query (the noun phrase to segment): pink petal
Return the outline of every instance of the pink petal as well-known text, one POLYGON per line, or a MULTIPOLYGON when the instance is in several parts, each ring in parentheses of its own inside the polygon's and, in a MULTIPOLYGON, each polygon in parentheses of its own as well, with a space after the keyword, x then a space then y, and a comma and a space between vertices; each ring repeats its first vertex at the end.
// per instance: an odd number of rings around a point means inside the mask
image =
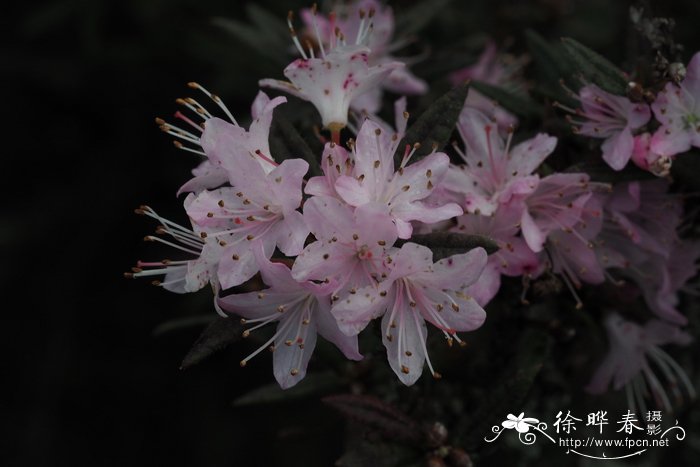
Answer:
POLYGON ((535 221, 526 209, 523 213, 521 221, 521 228, 522 234, 529 248, 536 253, 542 251, 546 239, 546 235, 538 226, 535 221))
POLYGON ((431 250, 423 245, 407 242, 396 253, 392 255, 391 272, 387 280, 385 281, 392 282, 397 279, 428 270, 433 266, 433 254, 431 250))
POLYGON ((662 156, 670 157, 680 153, 686 152, 690 149, 692 141, 689 131, 682 131, 676 128, 662 126, 656 131, 652 137, 650 147, 651 151, 662 156))
POLYGON ((422 373, 426 356, 423 350, 427 337, 427 327, 422 317, 410 309, 405 309, 398 312, 395 319, 397 327, 391 329, 390 324, 391 313, 385 313, 381 323, 382 333, 382 340, 387 351, 387 356, 390 366, 403 384, 410 386, 416 382, 422 373), (387 336, 391 334, 391 341, 387 336))
POLYGON ((357 361, 362 360, 363 356, 359 353, 357 336, 349 336, 341 332, 335 319, 330 310, 330 306, 325 303, 319 303, 319 307, 314 314, 314 318, 319 333, 322 337, 335 345, 342 351, 346 358, 357 361))
POLYGON ((617 171, 622 170, 628 162, 632 154, 634 147, 634 139, 629 128, 625 128, 625 129, 606 139, 602 146, 603 158, 608 164, 612 168, 617 171))
POLYGON ((384 284, 384 288, 379 289, 374 286, 368 286, 361 289, 357 290, 355 294, 349 294, 335 303, 332 307, 331 312, 337 322, 339 329, 345 334, 350 336, 359 334, 367 325, 371 320, 381 315, 389 304, 393 303, 394 297, 393 290, 389 290, 390 284, 384 284))
POLYGON ((282 207, 284 214, 295 210, 300 206, 302 197, 302 191, 301 189, 303 178, 308 170, 309 166, 307 162, 301 159, 287 159, 268 174, 269 187, 273 195, 277 205, 282 207))
POLYGON ((309 234, 309 229, 305 223, 303 215, 297 211, 290 211, 284 215, 284 219, 277 224, 276 237, 277 246, 286 256, 294 256, 299 254, 304 247, 304 244, 309 234))
POLYGON ((329 240, 335 236, 337 238, 350 238, 352 232, 355 228, 355 224, 353 221, 353 209, 346 204, 335 198, 320 196, 314 196, 306 201, 304 205, 304 218, 311 231, 318 240, 329 240))
POLYGON ((696 52, 691 59, 686 69, 686 74, 681 86, 686 89, 689 94, 697 100, 700 99, 700 53, 696 52))
POLYGON ((486 265, 488 257, 486 251, 482 248, 478 247, 473 249, 466 253, 454 255, 439 261, 430 267, 430 271, 421 271, 416 273, 413 277, 422 283, 431 285, 436 288, 457 290, 465 288, 477 281, 486 265))
POLYGON ((303 251, 296 257, 292 270, 293 277, 299 281, 313 280, 322 281, 327 279, 338 278, 351 272, 355 265, 357 259, 354 250, 338 244, 338 242, 331 242, 323 240, 314 242, 305 247, 303 251))
POLYGON ((466 294, 473 297, 476 302, 482 307, 486 306, 495 296, 500 288, 501 282, 501 275, 498 269, 497 260, 494 259, 488 262, 481 275, 476 282, 469 286, 465 291, 466 294))
POLYGON ((337 192, 343 200, 352 206, 359 206, 370 201, 370 194, 364 186, 356 179, 352 177, 343 175, 338 178, 335 184, 335 188, 337 192))
POLYGON ((518 175, 523 176, 532 174, 539 166, 555 149, 557 142, 557 138, 541 133, 532 138, 517 145, 510 150, 510 158, 507 164, 508 168, 508 173, 512 175, 513 171, 517 171, 518 175))
POLYGON ((469 296, 462 292, 456 292, 451 290, 443 291, 437 288, 428 288, 423 290, 425 297, 429 300, 424 300, 420 294, 416 294, 416 299, 419 303, 423 317, 439 328, 451 333, 458 331, 472 331, 481 327, 486 318, 486 314, 482 308, 473 297, 469 296), (437 303, 442 305, 442 311, 427 312, 434 308, 433 303, 437 303))
MULTIPOLYGON (((303 346, 297 344, 297 327, 293 324, 287 327, 285 332, 276 339, 276 342, 284 342, 290 340, 295 343, 291 345, 276 345, 273 355, 273 373, 277 381, 282 389, 287 389, 294 386, 305 377, 309 360, 316 344, 316 325, 313 318, 310 323, 302 326, 306 334, 303 340, 303 346)), ((283 323, 278 324, 278 331, 283 323)))

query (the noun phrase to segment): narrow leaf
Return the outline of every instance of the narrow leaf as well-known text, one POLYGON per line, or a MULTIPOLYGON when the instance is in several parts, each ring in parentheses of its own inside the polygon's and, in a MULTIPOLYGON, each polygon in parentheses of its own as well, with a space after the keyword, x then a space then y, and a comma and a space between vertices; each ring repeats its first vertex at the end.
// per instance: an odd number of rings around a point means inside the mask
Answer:
MULTIPOLYGON (((274 41, 271 44, 271 39, 255 28, 241 22, 226 18, 216 17, 212 19, 214 25, 219 27, 233 36, 261 56, 280 66, 284 66, 289 62, 289 58, 284 48, 277 47, 274 41)), ((252 59, 251 63, 255 64, 261 61, 252 59)))
POLYGON ((536 92, 571 106, 576 106, 577 104, 564 90, 560 83, 562 79, 567 82, 573 87, 575 83, 572 78, 576 71, 575 66, 561 44, 553 44, 546 40, 536 32, 532 30, 526 30, 525 35, 528 45, 529 51, 534 60, 538 76, 536 92))
POLYGON ((454 88, 435 101, 408 129, 398 148, 395 158, 397 165, 401 162, 406 145, 413 145, 419 142, 421 146, 412 157, 414 162, 431 153, 434 146, 440 151, 449 141, 465 102, 469 87, 469 83, 465 83, 454 88))
POLYGON ((268 43, 277 43, 282 50, 286 47, 290 45, 290 39, 289 30, 283 19, 255 3, 251 3, 247 5, 246 10, 250 19, 258 28, 259 36, 265 36, 268 43))
POLYGON ((300 399, 321 394, 326 394, 339 389, 343 386, 343 382, 333 373, 328 372, 324 373, 308 374, 298 385, 286 390, 281 389, 277 383, 268 384, 255 389, 238 398, 233 402, 233 406, 238 407, 273 403, 300 399))
POLYGON ((216 318, 211 314, 206 314, 204 315, 197 315, 174 319, 166 321, 160 324, 155 328, 152 333, 154 337, 159 337, 170 332, 191 327, 206 325, 212 322, 216 318))
POLYGON ((367 395, 360 395, 345 394, 325 397, 321 400, 348 418, 365 426, 369 427, 382 433, 387 437, 399 440, 410 441, 418 441, 423 434, 418 423, 399 410, 375 397, 367 395))
POLYGON ((395 30, 400 32, 405 37, 418 32, 428 25, 438 14, 443 13, 445 8, 452 0, 426 0, 417 3, 409 8, 403 8, 397 13, 395 30))
POLYGON ((472 82, 471 86, 485 96, 495 101, 504 108, 517 115, 525 117, 539 117, 542 113, 542 108, 537 103, 526 96, 519 95, 500 87, 481 82, 472 82))
MULTIPOLYGON (((499 250, 499 248, 495 241, 485 236, 464 234, 452 232, 433 232, 435 233, 413 235, 408 241, 426 246, 433 251, 433 260, 436 261, 457 254, 461 254, 478 247, 484 248, 489 255, 499 250)), ((396 243, 399 246, 406 241, 400 241, 396 243)))
POLYGON ((293 157, 300 157, 307 161, 309 165, 309 176, 315 176, 322 175, 319 163, 320 155, 317 157, 310 148, 306 142, 293 125, 283 116, 276 112, 273 119, 271 126, 269 142, 271 151, 277 161, 281 161, 293 157))
POLYGON ((597 85, 608 92, 619 95, 625 95, 627 91, 627 81, 623 73, 614 65, 608 60, 599 54, 571 38, 563 38, 561 42, 581 74, 585 79, 597 85))
POLYGON ((241 338, 243 327, 239 320, 231 318, 223 318, 219 317, 204 330, 192 347, 183 360, 180 369, 186 369, 202 361, 211 355, 225 348, 229 345, 237 341, 241 338))

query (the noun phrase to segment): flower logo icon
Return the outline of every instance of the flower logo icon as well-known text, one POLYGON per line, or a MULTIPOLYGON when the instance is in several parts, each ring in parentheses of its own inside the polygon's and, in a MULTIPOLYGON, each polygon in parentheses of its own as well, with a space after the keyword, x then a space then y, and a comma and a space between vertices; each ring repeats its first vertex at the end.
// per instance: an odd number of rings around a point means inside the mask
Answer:
POLYGON ((536 426, 539 422, 539 420, 534 418, 524 418, 524 411, 517 416, 517 417, 512 414, 507 414, 507 420, 502 422, 502 426, 507 429, 514 429, 520 433, 527 433, 531 426, 536 426))

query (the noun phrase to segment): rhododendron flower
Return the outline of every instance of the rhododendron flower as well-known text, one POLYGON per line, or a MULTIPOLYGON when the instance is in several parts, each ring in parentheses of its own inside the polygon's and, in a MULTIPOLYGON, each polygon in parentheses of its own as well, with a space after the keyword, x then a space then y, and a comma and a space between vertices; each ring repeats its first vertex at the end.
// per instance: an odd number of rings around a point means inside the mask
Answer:
MULTIPOLYGON (((337 144, 330 142, 325 145, 320 164, 324 175, 310 178, 305 188, 305 192, 310 195, 340 197, 335 188, 336 181, 341 175, 352 176, 355 162, 353 152, 352 157, 345 148, 337 144)), ((376 117, 372 117, 372 121, 380 127, 379 131, 388 134, 392 134, 391 139, 395 142, 400 141, 405 134, 409 115, 406 111, 406 98, 400 98, 394 103, 395 119, 395 130, 391 128, 389 124, 379 121, 376 117)), ((366 118, 363 118, 360 127, 366 118)), ((390 147, 385 150, 390 151, 390 147)))
POLYGON ((529 247, 535 252, 540 252, 543 248, 548 235, 555 230, 567 230, 571 229, 582 220, 584 207, 592 195, 593 184, 589 183, 589 175, 581 173, 557 173, 543 178, 539 183, 535 191, 526 197, 521 223, 522 234, 529 247))
POLYGON ((250 355, 239 363, 244 367, 250 359, 269 347, 273 354, 273 370, 276 380, 283 389, 292 387, 304 378, 309 360, 316 344, 317 333, 337 346, 348 359, 355 360, 363 359, 358 351, 357 338, 341 333, 330 311, 330 294, 337 285, 332 282, 317 284, 310 282, 298 282, 294 280, 288 267, 280 263, 275 263, 268 261, 261 242, 255 242, 252 248, 255 260, 259 265, 262 278, 269 288, 261 291, 230 295, 218 299, 218 304, 224 311, 244 317, 243 324, 255 324, 244 332, 244 337, 248 336, 251 332, 273 322, 278 322, 276 331, 272 337, 250 355))
POLYGON ((376 203, 384 206, 388 215, 396 225, 398 238, 409 239, 413 230, 410 221, 416 220, 428 223, 438 222, 462 214, 462 208, 452 202, 442 206, 426 206, 422 202, 441 181, 449 165, 449 157, 443 153, 433 153, 410 165, 406 165, 413 152, 406 154, 399 169, 395 172, 394 155, 400 141, 398 137, 382 130, 378 123, 366 119, 361 127, 354 145, 352 154, 355 163, 352 170, 352 175, 339 175, 335 182, 335 190, 343 201, 354 207, 358 207, 370 203, 376 203))
POLYGON ((644 250, 668 257, 673 246, 678 240, 677 229, 681 222, 682 210, 682 202, 680 198, 668 192, 670 184, 664 180, 651 180, 620 183, 615 186, 606 201, 607 217, 611 223, 608 228, 617 228, 622 232, 634 243, 644 250))
POLYGON ((673 406, 664 387, 656 373, 660 370, 667 385, 677 399, 681 400, 681 388, 685 389, 690 399, 695 398, 695 391, 684 370, 666 353, 659 346, 671 343, 679 345, 688 345, 692 339, 689 335, 676 326, 657 320, 650 320, 643 326, 623 319, 619 314, 613 313, 606 318, 605 323, 610 347, 607 356, 596 371, 586 389, 589 393, 598 394, 605 392, 611 383, 615 391, 625 387, 630 408, 639 404, 645 413, 644 396, 648 390, 654 398, 657 406, 661 406, 667 411, 672 411, 673 406))
POLYGON ((532 174, 541 163, 555 149, 557 138, 544 134, 540 134, 511 148, 512 130, 506 141, 500 136, 493 123, 481 112, 471 109, 465 109, 459 117, 458 129, 465 144, 465 151, 459 153, 466 162, 466 166, 451 167, 442 184, 443 188, 463 195, 466 212, 490 215, 498 208, 499 204, 506 203, 515 195, 524 195, 532 192, 537 186, 539 177, 532 174))
MULTIPOLYGON (((207 238, 206 233, 207 229, 203 229, 194 224, 192 229, 187 228, 160 216, 151 208, 147 206, 142 206, 135 211, 161 222, 156 233, 169 235, 172 240, 166 240, 156 236, 146 236, 145 240, 164 244, 196 258, 185 260, 174 260, 166 259, 159 261, 138 261, 136 267, 132 268, 132 272, 124 274, 130 278, 161 276, 165 276, 163 280, 153 280, 153 284, 175 293, 189 293, 198 291, 209 283, 216 293, 219 289, 219 280, 216 272, 221 255, 223 239, 207 238)), ((185 208, 189 206, 193 199, 190 195, 185 201, 185 208)))
POLYGON ((599 284, 605 281, 606 277, 605 271, 598 258, 596 240, 602 228, 604 218, 603 214, 602 201, 599 196, 594 195, 587 199, 580 212, 581 220, 572 226, 561 229, 553 229, 548 234, 544 254, 553 272, 559 274, 575 299, 580 309, 583 305, 576 291, 582 287, 582 283, 599 284))
POLYGON ((223 145, 230 145, 240 151, 254 155, 267 174, 278 165, 271 156, 268 142, 270 125, 274 108, 287 101, 285 97, 278 97, 271 100, 264 92, 259 92, 253 102, 251 112, 253 121, 247 131, 239 125, 231 113, 219 97, 211 93, 197 83, 191 82, 190 87, 201 91, 216 104, 226 115, 230 123, 214 116, 193 98, 178 99, 178 103, 191 110, 193 114, 204 120, 202 123, 197 123, 179 111, 174 116, 187 124, 190 131, 157 118, 161 130, 180 139, 176 143, 177 148, 206 157, 204 161, 192 171, 194 178, 187 182, 179 189, 178 194, 185 192, 196 192, 206 189, 216 188, 232 180, 229 175, 233 165, 217 147, 223 145))
MULTIPOLYGON (((454 86, 469 80, 477 81, 506 89, 518 93, 523 86, 522 79, 518 76, 524 63, 521 59, 507 58, 498 53, 498 49, 494 41, 488 41, 477 62, 470 66, 453 72, 448 76, 454 86)), ((500 106, 496 102, 473 89, 469 89, 467 98, 465 102, 464 110, 471 109, 479 110, 495 121, 501 130, 506 130, 518 124, 518 118, 500 106)))
POLYGON ((693 146, 700 147, 700 53, 696 53, 688 64, 685 78, 679 85, 669 82, 666 86, 658 95, 652 106, 656 119, 661 123, 661 127, 655 132, 651 142, 651 148, 654 153, 668 157, 687 151, 693 146))
MULTIPOLYGON (((395 26, 393 9, 376 0, 356 0, 345 4, 336 4, 334 12, 327 16, 318 15, 315 8, 302 10, 301 15, 306 27, 306 36, 315 37, 320 42, 318 47, 332 47, 331 41, 325 39, 335 37, 336 32, 343 37, 348 44, 364 44, 370 49, 367 62, 370 66, 391 64, 406 61, 391 55, 393 51, 402 46, 404 42, 400 39, 392 43, 395 26)), ((428 88, 427 83, 411 73, 407 66, 394 68, 387 77, 379 82, 368 91, 353 98, 349 106, 355 110, 375 115, 381 108, 383 89, 402 95, 424 94, 428 88)))
POLYGON ((382 205, 367 204, 354 209, 334 197, 313 197, 304 204, 304 219, 317 240, 306 247, 295 260, 292 270, 293 277, 298 280, 315 280, 319 281, 334 280, 339 288, 335 292, 341 296, 348 290, 355 290, 375 283, 386 250, 392 247, 397 237, 396 228, 386 213, 386 209, 382 205))
POLYGON ((470 331, 479 328, 485 320, 485 312, 464 290, 477 281, 486 264, 487 256, 484 248, 476 248, 467 253, 443 259, 433 264, 432 251, 426 247, 411 243, 406 243, 385 261, 388 270, 386 279, 377 286, 373 285, 360 289, 337 302, 331 309, 341 330, 349 335, 356 335, 373 319, 383 315, 381 326, 384 344, 386 348, 390 365, 401 381, 407 385, 412 385, 420 377, 425 362, 435 377, 440 377, 434 370, 426 349, 427 328, 425 322, 427 320, 442 331, 450 344, 454 338, 461 342, 455 333, 459 331, 470 331))
POLYGON ((559 104, 558 106, 576 115, 577 118, 568 118, 574 125, 574 132, 590 137, 606 139, 602 145, 603 158, 610 167, 618 171, 624 168, 632 156, 634 149, 634 138, 632 132, 648 123, 651 117, 651 112, 647 104, 631 102, 627 97, 619 96, 607 92, 592 84, 588 84, 581 88, 578 94, 571 95, 582 103, 580 109, 571 109, 559 104))
MULTIPOLYGON (((316 58, 312 47, 307 53, 302 47, 293 28, 290 15, 288 22, 294 42, 302 57, 293 62, 285 68, 284 73, 289 82, 265 78, 258 83, 262 86, 282 90, 312 103, 320 113, 324 127, 336 132, 347 125, 348 113, 350 104, 355 98, 379 85, 383 81, 395 70, 405 65, 395 61, 387 61, 373 65, 369 63, 370 48, 365 45, 372 28, 367 27, 358 32, 354 43, 348 44, 340 32, 332 31, 328 50, 324 47, 320 48, 321 58, 316 58)), ((322 44, 319 32, 316 28, 318 43, 322 44)))
POLYGON ((301 213, 297 211, 302 199, 301 185, 309 164, 301 159, 287 159, 267 175, 254 156, 236 151, 226 145, 219 148, 223 157, 231 161, 236 169, 230 172, 233 188, 226 187, 211 191, 202 191, 187 208, 188 215, 199 226, 221 225, 223 220, 227 224, 218 231, 207 233, 206 237, 227 237, 218 270, 219 278, 224 288, 236 286, 251 278, 258 270, 258 264, 253 256, 250 246, 254 239, 261 240, 265 254, 269 258, 277 247, 286 255, 293 256, 301 252, 309 232, 301 213))
POLYGON ((501 282, 500 276, 504 275, 514 277, 535 275, 541 266, 537 255, 528 247, 523 238, 518 236, 523 206, 517 203, 512 203, 505 205, 501 205, 498 210, 489 216, 467 213, 457 218, 457 225, 452 231, 474 235, 481 235, 494 240, 499 247, 498 251, 489 255, 487 264, 478 282, 468 288, 467 293, 472 296, 481 306, 485 306, 498 292, 501 282))

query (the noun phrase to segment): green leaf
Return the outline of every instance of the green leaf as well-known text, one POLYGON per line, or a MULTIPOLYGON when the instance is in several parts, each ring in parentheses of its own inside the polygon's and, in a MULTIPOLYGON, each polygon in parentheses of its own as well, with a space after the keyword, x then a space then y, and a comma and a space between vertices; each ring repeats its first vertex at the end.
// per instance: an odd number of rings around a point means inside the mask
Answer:
POLYGON ((519 95, 500 87, 494 86, 487 83, 473 81, 471 84, 472 88, 489 98, 495 101, 505 109, 517 115, 525 117, 539 117, 542 113, 542 107, 527 96, 519 95))
POLYGON ((268 384, 249 392, 233 401, 233 406, 238 407, 281 402, 300 399, 321 394, 325 394, 336 391, 344 386, 343 381, 333 373, 326 372, 324 373, 308 374, 304 379, 295 386, 286 390, 281 389, 277 383, 268 384))
POLYGON ((374 396, 364 395, 343 394, 325 397, 322 401, 332 407, 351 420, 380 432, 389 438, 406 441, 419 441, 423 435, 420 425, 411 418, 396 408, 374 396))
POLYGON ((294 157, 300 157, 307 161, 309 165, 309 176, 318 176, 322 174, 319 162, 321 155, 316 156, 291 122, 290 122, 283 116, 276 112, 271 125, 269 141, 271 151, 276 160, 281 162, 286 159, 294 157))
POLYGON ((231 318, 225 318, 219 317, 208 326, 202 333, 194 344, 181 363, 181 369, 187 369, 202 361, 211 355, 225 348, 229 345, 241 339, 242 335, 243 327, 239 320, 231 318))
POLYGON ((457 254, 461 254, 478 247, 484 248, 489 255, 499 250, 499 248, 495 241, 485 236, 465 234, 453 232, 433 232, 435 233, 413 235, 410 240, 396 242, 399 246, 408 241, 426 246, 433 251, 433 260, 436 261, 457 254))
POLYGON ((541 94, 571 106, 576 106, 577 102, 568 95, 560 84, 561 80, 568 81, 572 86, 575 82, 571 79, 576 72, 576 68, 569 56, 561 44, 552 43, 546 40, 535 31, 529 29, 525 31, 525 35, 530 53, 534 60, 538 74, 537 85, 536 91, 541 94))
POLYGON ((430 23, 438 14, 443 13, 445 8, 452 0, 426 0, 417 3, 409 8, 403 8, 398 11, 396 17, 396 23, 395 30, 400 32, 403 37, 417 33, 430 23))
MULTIPOLYGON (((552 84, 557 83, 560 79, 570 76, 564 69, 568 60, 568 58, 561 49, 550 43, 533 30, 529 29, 525 31, 525 35, 529 51, 541 73, 541 78, 552 84)), ((568 70, 570 73, 574 70, 568 70)))
POLYGON ((435 101, 408 129, 397 150, 395 157, 397 165, 401 163, 405 147, 417 143, 421 145, 416 151, 412 160, 416 161, 431 153, 435 146, 439 151, 448 143, 455 127, 467 96, 470 83, 465 83, 454 88, 435 101))
POLYGON ((597 85, 601 88, 611 93, 618 95, 626 95, 627 89, 627 81, 623 73, 607 59, 573 39, 569 38, 563 38, 562 43, 565 49, 573 61, 579 72, 585 79, 597 85))

